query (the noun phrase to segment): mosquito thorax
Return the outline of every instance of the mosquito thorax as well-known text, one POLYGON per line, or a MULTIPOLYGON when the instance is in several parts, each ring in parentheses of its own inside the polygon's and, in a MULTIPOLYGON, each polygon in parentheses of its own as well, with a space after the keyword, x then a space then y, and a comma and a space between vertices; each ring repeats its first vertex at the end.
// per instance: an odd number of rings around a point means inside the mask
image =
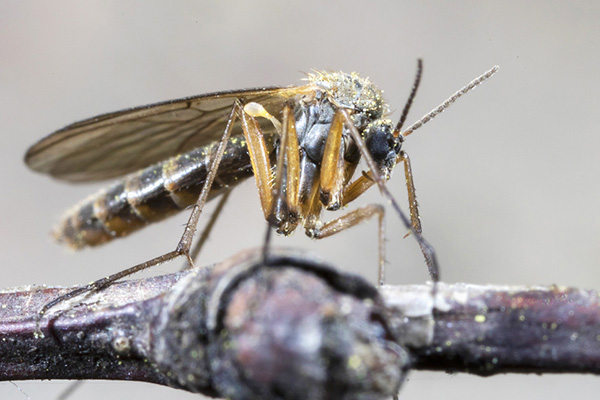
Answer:
POLYGON ((355 125, 359 130, 363 129, 371 122, 379 119, 388 112, 388 108, 383 98, 383 92, 379 89, 367 78, 362 78, 356 73, 332 72, 316 71, 308 76, 310 83, 320 88, 325 94, 328 99, 334 106, 348 109, 352 111, 352 118, 355 125))

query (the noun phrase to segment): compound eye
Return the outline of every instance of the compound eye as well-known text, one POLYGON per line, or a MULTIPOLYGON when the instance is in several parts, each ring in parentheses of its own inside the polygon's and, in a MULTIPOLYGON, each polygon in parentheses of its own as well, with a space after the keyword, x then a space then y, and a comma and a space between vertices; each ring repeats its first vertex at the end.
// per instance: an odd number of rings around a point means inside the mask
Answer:
POLYGON ((382 129, 375 129, 368 133, 371 133, 366 139, 366 144, 371 154, 376 161, 383 159, 387 156, 391 144, 387 137, 386 132, 382 129))

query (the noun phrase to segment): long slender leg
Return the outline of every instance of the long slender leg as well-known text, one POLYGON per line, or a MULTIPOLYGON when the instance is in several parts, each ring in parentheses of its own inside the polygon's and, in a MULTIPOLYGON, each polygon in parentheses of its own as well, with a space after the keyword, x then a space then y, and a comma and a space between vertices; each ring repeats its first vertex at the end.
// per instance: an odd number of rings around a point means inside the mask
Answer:
MULTIPOLYGON (((407 153, 403 151, 401 151, 397 158, 397 163, 403 162, 408 195, 410 215, 411 224, 415 231, 422 234, 422 229, 419 215, 418 204, 416 197, 412 171, 410 160, 407 153)), ((343 196, 343 205, 345 206, 358 197, 376 183, 369 173, 363 173, 365 174, 351 183, 345 188, 343 196)), ((411 230, 405 237, 412 233, 412 230, 411 230)))
POLYGON ((229 117, 225 131, 213 159, 208 176, 201 192, 198 200, 194 206, 191 214, 181 239, 176 250, 183 254, 189 255, 189 251, 191 247, 192 242, 203 207, 206 202, 216 175, 234 125, 237 113, 241 110, 241 103, 236 100, 229 117))
MULTIPOLYGON (((411 224, 414 230, 419 233, 422 233, 422 229, 419 216, 418 203, 416 199, 415 189, 410 160, 407 153, 402 151, 397 158, 397 163, 402 162, 404 163, 405 178, 407 187, 411 224)), ((343 196, 343 204, 344 206, 354 200, 375 184, 375 182, 368 172, 351 183, 345 188, 343 196)), ((412 230, 404 236, 406 237, 412 233, 412 230)))
POLYGON ((385 283, 385 223, 384 216, 385 212, 383 206, 376 204, 371 204, 359 208, 326 223, 319 229, 314 229, 312 236, 317 239, 328 237, 336 234, 374 217, 378 217, 378 223, 379 261, 378 282, 379 286, 385 283))
POLYGON ((363 175, 358 178, 354 181, 347 185, 344 191, 343 196, 343 204, 344 206, 348 204, 353 201, 365 192, 376 183, 375 182, 368 172, 363 172, 363 175))
MULTIPOLYGON (((397 162, 401 161, 404 163, 405 179, 407 188, 411 223, 415 232, 422 233, 422 228, 419 215, 418 204, 416 197, 412 171, 410 160, 407 153, 401 151, 397 158, 397 162)), ((409 232, 405 237, 411 233, 409 232)))
POLYGON ((241 108, 239 101, 236 101, 231 111, 225 131, 213 158, 208 176, 197 201, 193 209, 183 234, 175 250, 154 258, 150 260, 93 282, 83 287, 74 290, 56 298, 42 307, 38 314, 38 318, 35 324, 39 326, 40 318, 56 305, 81 294, 99 290, 108 286, 116 281, 133 274, 151 267, 164 263, 182 255, 187 256, 189 262, 191 263, 189 252, 194 234, 198 223, 199 218, 215 178, 221 160, 228 142, 237 114, 241 108))
POLYGON ((87 382, 84 380, 79 380, 71 382, 63 391, 62 390, 59 394, 55 399, 56 400, 66 400, 69 398, 73 398, 71 395, 82 385, 87 382))
MULTIPOLYGON (((343 166, 343 159, 340 153, 341 141, 345 119, 343 110, 339 109, 335 113, 324 149, 319 180, 321 203, 327 204, 327 209, 337 209, 342 205, 345 193, 343 186, 345 176, 343 166)), ((310 230, 311 236, 315 238, 327 237, 349 228, 375 216, 378 216, 379 228, 379 271, 378 280, 380 285, 384 283, 385 253, 385 240, 384 209, 379 205, 369 205, 355 210, 329 222, 319 228, 310 223, 304 225, 310 230)), ((318 215, 313 212, 311 216, 318 215)), ((320 207, 316 210, 320 211, 320 207)))
MULTIPOLYGON (((418 240, 422 238, 422 229, 416 197, 411 164, 407 153, 401 151, 397 159, 397 162, 403 161, 405 174, 405 179, 407 187, 410 213, 411 218, 412 232, 414 232, 418 235, 417 240, 424 256, 427 261, 431 255, 430 250, 432 250, 431 246, 423 240, 418 240)), ((429 272, 431 278, 434 283, 433 289, 434 293, 438 290, 436 285, 439 280, 439 272, 437 265, 428 263, 429 272)), ((410 231, 405 237, 409 235, 410 231)))
POLYGON ((344 117, 348 128, 353 139, 357 145, 370 170, 371 176, 384 196, 388 199, 399 216, 406 228, 412 231, 421 249, 425 259, 431 279, 435 282, 439 281, 439 269, 434 248, 426 241, 420 233, 416 231, 411 222, 400 208, 398 204, 385 185, 384 179, 380 176, 379 171, 357 129, 354 125, 347 111, 341 108, 340 111, 344 117))
POLYGON ((203 230, 201 235, 194 247, 190 252, 190 257, 193 261, 196 260, 200 252, 208 238, 215 224, 223 209, 225 204, 230 196, 232 189, 228 189, 223 194, 220 199, 209 221, 203 230))

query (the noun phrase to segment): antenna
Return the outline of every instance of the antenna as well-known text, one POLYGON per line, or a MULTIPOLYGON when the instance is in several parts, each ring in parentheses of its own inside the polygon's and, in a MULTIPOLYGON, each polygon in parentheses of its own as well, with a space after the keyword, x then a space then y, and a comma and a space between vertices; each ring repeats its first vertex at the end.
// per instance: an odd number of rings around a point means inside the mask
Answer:
POLYGON ((394 131, 394 136, 396 137, 400 134, 402 126, 403 126, 406 120, 407 116, 412 104, 419 86, 422 74, 423 68, 423 64, 422 59, 417 59, 417 71, 411 92, 402 112, 401 116, 398 122, 394 131))
POLYGON ((446 109, 460 97, 477 86, 497 72, 500 67, 495 66, 483 74, 455 93, 436 108, 431 111, 413 124, 405 131, 400 134, 405 137, 409 135, 435 117, 446 109))

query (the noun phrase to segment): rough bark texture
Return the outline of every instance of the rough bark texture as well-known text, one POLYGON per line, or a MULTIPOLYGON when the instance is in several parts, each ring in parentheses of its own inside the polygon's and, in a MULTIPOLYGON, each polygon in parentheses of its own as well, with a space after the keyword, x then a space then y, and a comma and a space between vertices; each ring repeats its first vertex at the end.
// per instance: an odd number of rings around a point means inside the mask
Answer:
POLYGON ((38 312, 44 304, 71 289, 25 287, 0 291, 0 380, 49 379, 102 379, 147 381, 218 397, 241 399, 376 399, 389 397, 397 391, 409 368, 467 372, 485 376, 509 372, 571 372, 600 373, 600 301, 596 292, 556 287, 512 287, 438 284, 435 302, 431 286, 385 286, 379 291, 358 276, 341 273, 305 254, 279 250, 273 252, 265 263, 258 251, 244 252, 214 267, 116 284, 107 289, 60 304, 40 320, 38 312))
MULTIPOLYGON (((411 346, 411 352, 414 358, 414 368, 422 369, 466 372, 484 376, 510 372, 526 373, 569 372, 598 374, 600 370, 600 299, 597 292, 563 287, 517 287, 458 284, 451 285, 439 284, 435 305, 433 338, 428 346, 411 346)), ((410 303, 410 296, 414 296, 413 307, 418 296, 419 287, 387 287, 382 290, 383 296, 392 303, 396 302, 396 310, 393 314, 397 315, 402 311, 398 307, 400 298, 410 303)), ((424 295, 431 291, 426 289, 424 295)))

